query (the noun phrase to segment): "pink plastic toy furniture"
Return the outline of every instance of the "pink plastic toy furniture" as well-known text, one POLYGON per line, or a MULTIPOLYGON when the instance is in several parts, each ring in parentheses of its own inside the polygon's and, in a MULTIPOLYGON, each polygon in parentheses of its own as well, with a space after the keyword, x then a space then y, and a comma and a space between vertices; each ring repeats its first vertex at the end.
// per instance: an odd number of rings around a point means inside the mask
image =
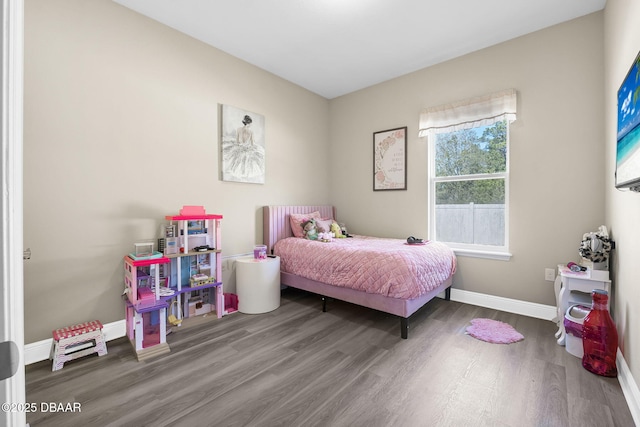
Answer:
POLYGON ((56 371, 62 368, 65 362, 94 353, 96 353, 100 356, 107 354, 107 349, 102 331, 103 326, 99 320, 92 321, 54 330, 52 332, 54 343, 52 350, 52 356, 53 360, 52 371, 56 371), (85 347, 89 344, 89 348, 85 347))

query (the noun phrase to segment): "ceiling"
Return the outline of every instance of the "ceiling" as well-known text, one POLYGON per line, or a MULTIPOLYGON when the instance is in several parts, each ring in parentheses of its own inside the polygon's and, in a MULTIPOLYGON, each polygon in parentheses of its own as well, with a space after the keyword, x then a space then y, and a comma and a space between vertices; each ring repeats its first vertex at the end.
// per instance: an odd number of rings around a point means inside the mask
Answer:
POLYGON ((113 0, 116 2, 322 96, 330 99, 424 68, 504 41, 603 9, 607 0, 323 0, 113 0))

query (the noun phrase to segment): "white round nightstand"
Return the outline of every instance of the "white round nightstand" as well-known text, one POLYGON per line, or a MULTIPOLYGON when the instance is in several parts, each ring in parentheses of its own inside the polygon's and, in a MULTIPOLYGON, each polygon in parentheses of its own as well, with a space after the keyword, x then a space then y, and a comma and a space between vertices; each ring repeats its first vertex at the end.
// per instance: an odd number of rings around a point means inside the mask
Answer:
POLYGON ((280 258, 276 257, 272 258, 268 257, 264 260, 256 260, 252 257, 242 258, 236 260, 236 290, 238 298, 238 311, 247 314, 256 314, 265 313, 277 309, 280 305, 280 291, 281 287, 280 278, 280 258))

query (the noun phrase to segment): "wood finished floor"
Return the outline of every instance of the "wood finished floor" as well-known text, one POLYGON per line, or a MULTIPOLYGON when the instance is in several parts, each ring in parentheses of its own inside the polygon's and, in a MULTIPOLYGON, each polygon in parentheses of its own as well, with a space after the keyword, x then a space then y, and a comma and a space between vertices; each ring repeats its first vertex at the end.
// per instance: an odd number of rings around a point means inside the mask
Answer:
POLYGON ((411 319, 408 341, 399 338, 399 318, 338 301, 330 301, 327 313, 321 313, 319 297, 289 288, 283 292, 281 308, 263 315, 232 314, 221 319, 212 318, 187 328, 176 328, 168 337, 171 353, 138 363, 126 338, 108 342, 108 356, 92 356, 66 363, 62 370, 52 373, 50 361, 26 366, 27 402, 81 403, 81 413, 29 413, 27 419, 31 426, 519 426, 634 426, 633 421, 617 380, 593 375, 581 367, 580 361, 555 343, 555 324, 545 321, 435 298, 411 319), (508 322, 526 337, 524 341, 508 345, 487 344, 464 334, 470 320, 479 316, 508 322))

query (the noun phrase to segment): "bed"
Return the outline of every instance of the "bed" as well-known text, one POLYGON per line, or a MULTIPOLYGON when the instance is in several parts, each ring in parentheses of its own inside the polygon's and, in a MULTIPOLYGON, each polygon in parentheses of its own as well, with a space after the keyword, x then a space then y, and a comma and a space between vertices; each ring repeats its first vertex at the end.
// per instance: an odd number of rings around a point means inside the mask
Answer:
POLYGON ((336 219, 334 206, 325 205, 310 206, 263 206, 263 237, 268 252, 281 257, 281 284, 318 294, 323 297, 323 311, 326 311, 326 297, 337 299, 395 315, 400 318, 400 337, 408 339, 409 317, 438 294, 445 292, 445 299, 449 300, 452 278, 456 268, 456 257, 447 246, 437 242, 428 242, 424 245, 407 245, 405 240, 376 238, 365 236, 337 239, 327 243, 294 237, 290 221, 291 215, 300 216, 317 212, 322 219, 336 219), (374 264, 374 270, 366 271, 365 264, 374 264))

